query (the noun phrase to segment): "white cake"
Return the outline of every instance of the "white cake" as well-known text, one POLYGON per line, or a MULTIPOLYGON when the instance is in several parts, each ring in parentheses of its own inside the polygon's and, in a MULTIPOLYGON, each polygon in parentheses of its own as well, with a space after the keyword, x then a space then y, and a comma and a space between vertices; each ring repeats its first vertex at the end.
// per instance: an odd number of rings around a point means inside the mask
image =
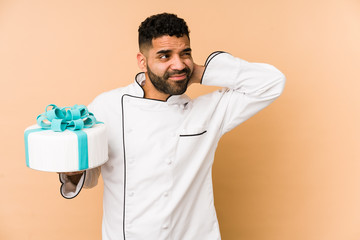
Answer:
POLYGON ((50 130, 45 130, 36 125, 31 126, 25 130, 25 140, 26 162, 27 166, 33 169, 51 172, 71 172, 94 168, 103 164, 108 160, 108 148, 106 130, 105 124, 96 124, 90 128, 86 128, 76 131, 66 130, 62 132, 57 132, 50 130))

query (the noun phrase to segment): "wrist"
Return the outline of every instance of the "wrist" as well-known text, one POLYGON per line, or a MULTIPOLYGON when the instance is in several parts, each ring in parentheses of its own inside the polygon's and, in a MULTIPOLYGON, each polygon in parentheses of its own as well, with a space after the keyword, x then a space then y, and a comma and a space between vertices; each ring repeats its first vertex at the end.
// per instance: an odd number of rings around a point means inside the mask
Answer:
POLYGON ((78 184, 83 174, 82 171, 81 173, 72 175, 67 175, 68 180, 73 184, 76 185, 78 184))
POLYGON ((192 83, 201 83, 202 76, 204 72, 205 68, 204 66, 198 65, 194 63, 194 67, 192 75, 190 81, 192 83))

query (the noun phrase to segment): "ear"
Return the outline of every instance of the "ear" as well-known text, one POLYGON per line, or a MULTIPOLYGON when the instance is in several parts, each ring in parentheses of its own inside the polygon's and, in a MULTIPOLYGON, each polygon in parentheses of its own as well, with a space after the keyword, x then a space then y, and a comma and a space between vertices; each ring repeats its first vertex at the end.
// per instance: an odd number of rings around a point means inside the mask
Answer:
POLYGON ((138 67, 139 67, 141 71, 146 72, 147 72, 147 68, 146 57, 140 52, 138 52, 137 55, 137 59, 138 67))

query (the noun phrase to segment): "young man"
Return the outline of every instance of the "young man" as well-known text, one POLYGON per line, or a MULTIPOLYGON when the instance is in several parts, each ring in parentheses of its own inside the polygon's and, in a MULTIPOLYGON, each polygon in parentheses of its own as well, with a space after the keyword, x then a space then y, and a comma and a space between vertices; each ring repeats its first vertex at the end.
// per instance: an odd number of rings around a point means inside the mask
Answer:
MULTIPOLYGON (((137 55, 138 65, 143 72, 137 75, 133 84, 101 94, 90 104, 89 109, 98 119, 106 124, 108 130, 109 148, 109 161, 101 167, 101 172, 104 182, 103 219, 103 239, 114 239, 159 240, 163 239, 186 240, 210 240, 221 239, 214 204, 211 172, 215 151, 220 137, 271 103, 282 92, 285 80, 283 74, 269 64, 249 63, 224 52, 215 52, 210 55, 203 66, 195 64, 192 59, 188 27, 184 20, 172 14, 163 13, 149 17, 139 26, 139 45, 140 51, 137 55), (189 85, 195 83, 224 87, 223 89, 197 98, 193 100, 183 94, 189 85)), ((71 198, 77 195, 83 185, 87 187, 94 187, 100 174, 100 167, 77 175, 67 174, 59 175, 63 184, 61 191, 64 197, 71 198)))

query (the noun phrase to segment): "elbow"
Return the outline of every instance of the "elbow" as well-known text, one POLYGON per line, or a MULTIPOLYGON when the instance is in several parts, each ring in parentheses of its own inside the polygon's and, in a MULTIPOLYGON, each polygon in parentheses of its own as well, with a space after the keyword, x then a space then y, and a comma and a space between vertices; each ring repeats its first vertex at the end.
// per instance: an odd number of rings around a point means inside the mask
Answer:
POLYGON ((264 79, 268 79, 264 82, 266 82, 262 88, 266 93, 267 94, 273 98, 277 98, 278 97, 283 93, 285 86, 286 78, 284 74, 278 69, 274 66, 266 64, 266 66, 265 64, 267 70, 266 72, 266 76, 264 76, 264 79))
POLYGON ((283 92, 285 87, 286 78, 284 74, 280 72, 279 73, 278 82, 277 86, 278 84, 278 93, 279 97, 283 92))
POLYGON ((283 93, 285 86, 286 78, 284 74, 279 70, 277 68, 273 67, 272 70, 272 77, 270 77, 272 83, 271 85, 273 97, 277 98, 278 97, 283 93))

